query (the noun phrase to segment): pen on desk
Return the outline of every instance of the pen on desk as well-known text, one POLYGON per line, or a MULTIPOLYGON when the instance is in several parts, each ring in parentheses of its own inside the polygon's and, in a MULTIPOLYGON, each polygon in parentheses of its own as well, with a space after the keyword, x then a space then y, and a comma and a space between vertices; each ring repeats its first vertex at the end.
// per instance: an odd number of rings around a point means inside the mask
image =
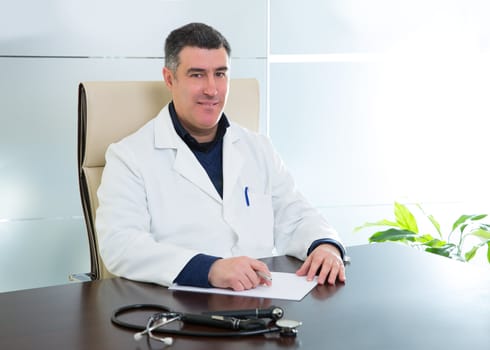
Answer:
POLYGON ((272 281, 272 276, 269 275, 261 271, 256 271, 256 274, 261 278, 268 281, 272 281))
POLYGON ((244 191, 245 200, 247 207, 251 205, 250 204, 248 193, 248 186, 245 186, 244 191))

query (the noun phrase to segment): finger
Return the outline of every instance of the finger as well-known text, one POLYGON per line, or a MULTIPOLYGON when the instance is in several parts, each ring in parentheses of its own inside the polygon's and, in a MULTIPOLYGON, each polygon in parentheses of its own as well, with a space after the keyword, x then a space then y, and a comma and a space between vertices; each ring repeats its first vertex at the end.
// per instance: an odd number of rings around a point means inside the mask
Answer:
POLYGON ((256 271, 262 271, 264 274, 269 275, 270 275, 270 271, 267 265, 259 260, 251 259, 250 264, 251 268, 256 271))
POLYGON ((320 283, 322 286, 325 282, 329 273, 331 273, 332 266, 332 262, 328 260, 325 260, 323 264, 317 280, 319 285, 320 283))
POLYGON ((231 288, 235 291, 241 291, 245 290, 244 286, 242 284, 239 280, 236 280, 232 282, 231 288))
POLYGON ((265 274, 264 272, 260 271, 257 270, 256 273, 259 278, 259 284, 271 286, 272 284, 272 276, 270 275, 265 274))
POLYGON ((257 281, 257 285, 258 283, 258 278, 253 270, 251 270, 245 272, 240 279, 241 284, 243 285, 245 291, 246 290, 251 289, 255 287, 255 282, 254 277, 257 281))
POLYGON ((345 282, 346 280, 345 267, 343 263, 343 261, 340 266, 339 274, 338 276, 338 280, 341 282, 345 282))
POLYGON ((313 259, 308 270, 307 277, 307 281, 312 281, 317 273, 321 265, 321 260, 313 259))
POLYGON ((249 289, 254 288, 258 286, 261 280, 259 276, 257 274, 255 270, 251 269, 250 269, 246 271, 244 278, 246 279, 245 284, 246 289, 249 289))
POLYGON ((301 276, 302 276, 306 275, 309 269, 311 261, 311 256, 309 256, 304 262, 301 266, 296 272, 296 275, 301 276))
POLYGON ((337 277, 339 273, 340 266, 339 266, 338 262, 334 262, 336 263, 333 263, 330 269, 327 282, 331 285, 334 285, 337 279, 337 277))
POLYGON ((251 265, 253 269, 255 275, 254 277, 250 276, 251 280, 255 283, 254 284, 255 287, 260 284, 265 284, 270 286, 272 284, 271 281, 271 277, 272 279, 271 273, 267 265, 264 263, 260 261, 256 260, 252 260, 251 265))

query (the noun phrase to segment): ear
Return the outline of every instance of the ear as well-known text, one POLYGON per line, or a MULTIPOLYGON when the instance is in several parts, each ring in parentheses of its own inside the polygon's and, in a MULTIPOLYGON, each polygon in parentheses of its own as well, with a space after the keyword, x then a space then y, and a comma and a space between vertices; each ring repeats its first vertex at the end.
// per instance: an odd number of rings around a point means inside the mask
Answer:
POLYGON ((173 84, 174 76, 173 78, 173 73, 166 67, 164 67, 162 71, 163 77, 165 81, 168 88, 172 88, 173 84))

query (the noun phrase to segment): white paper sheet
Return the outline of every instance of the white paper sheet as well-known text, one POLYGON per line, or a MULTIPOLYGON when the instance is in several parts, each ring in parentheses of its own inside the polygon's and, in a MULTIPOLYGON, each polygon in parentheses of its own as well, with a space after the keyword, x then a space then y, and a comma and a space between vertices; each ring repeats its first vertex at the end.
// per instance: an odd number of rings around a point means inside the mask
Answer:
POLYGON ((174 284, 168 288, 172 290, 188 291, 192 292, 207 293, 221 294, 243 296, 276 299, 294 300, 299 301, 317 285, 316 277, 313 281, 307 281, 305 276, 298 276, 293 273, 271 272, 272 280, 272 286, 261 285, 254 289, 243 291, 234 291, 230 289, 210 288, 203 288, 184 286, 174 284))

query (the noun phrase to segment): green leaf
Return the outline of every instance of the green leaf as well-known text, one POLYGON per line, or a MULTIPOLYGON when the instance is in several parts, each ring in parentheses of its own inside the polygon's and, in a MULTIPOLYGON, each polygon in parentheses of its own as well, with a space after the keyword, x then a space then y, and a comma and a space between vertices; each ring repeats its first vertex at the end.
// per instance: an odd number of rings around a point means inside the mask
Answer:
POLYGON ((477 246, 472 247, 469 251, 465 253, 465 259, 466 261, 470 261, 476 254, 477 250, 481 247, 477 245, 477 246))
POLYGON ((490 240, 487 244, 487 260, 490 264, 490 240))
POLYGON ((440 237, 442 237, 442 233, 441 230, 440 225, 437 220, 432 216, 434 215, 428 215, 427 217, 431 222, 436 229, 439 234, 440 237))
POLYGON ((468 220, 471 221, 477 221, 487 217, 487 214, 481 214, 477 215, 461 215, 456 221, 453 225, 452 229, 453 231, 460 225, 468 220))
POLYGON ((455 244, 449 243, 439 247, 429 247, 425 249, 425 251, 433 253, 439 255, 447 257, 457 257, 457 248, 455 244))
POLYGON ((416 236, 415 241, 421 243, 425 245, 429 242, 431 242, 437 240, 432 235, 428 234, 423 234, 425 235, 417 235, 417 238, 416 236))
POLYGON ((440 225, 433 215, 427 214, 423 209, 420 204, 416 204, 416 205, 419 209, 430 221, 435 228, 441 238, 442 238, 441 226, 440 225))
POLYGON ((448 243, 446 241, 437 239, 434 239, 425 243, 424 244, 425 246, 435 248, 439 248, 444 246, 448 243))
POLYGON ((414 242, 418 235, 412 231, 396 229, 391 228, 387 230, 374 233, 369 239, 370 242, 376 242, 395 241, 407 242, 406 241, 414 242))
POLYGON ((400 228, 405 229, 412 232, 417 233, 419 232, 418 229, 417 223, 414 216, 408 209, 405 205, 395 202, 395 206, 394 211, 396 219, 397 222, 400 228))
POLYGON ((480 223, 480 228, 486 231, 490 231, 490 224, 482 223, 481 225, 480 223))
POLYGON ((356 232, 367 227, 385 226, 398 227, 399 227, 398 223, 384 219, 379 221, 371 223, 366 223, 354 229, 354 232, 356 232))
POLYGON ((468 261, 474 257, 479 248, 480 248, 486 245, 490 244, 490 239, 488 239, 472 247, 465 255, 466 261, 468 261))
POLYGON ((490 240, 490 232, 486 230, 481 229, 477 229, 477 230, 471 232, 466 235, 469 235, 474 236, 480 238, 484 240, 490 240))

